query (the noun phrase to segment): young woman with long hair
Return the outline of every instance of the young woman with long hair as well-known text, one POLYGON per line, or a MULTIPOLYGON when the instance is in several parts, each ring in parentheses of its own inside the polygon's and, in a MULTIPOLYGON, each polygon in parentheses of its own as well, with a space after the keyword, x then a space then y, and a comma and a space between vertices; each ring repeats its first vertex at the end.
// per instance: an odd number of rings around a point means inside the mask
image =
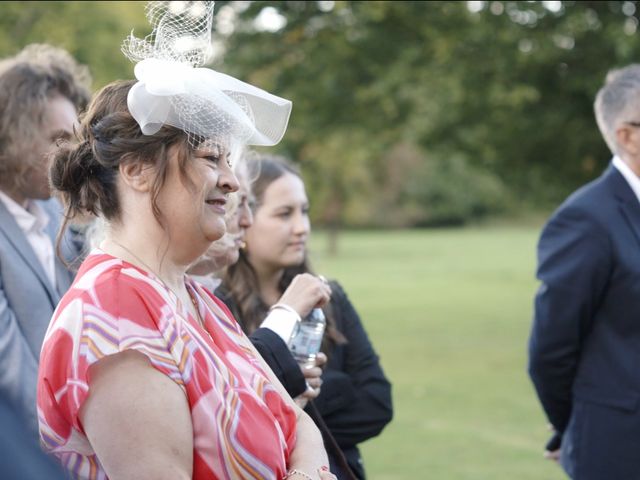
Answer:
MULTIPOLYGON (((308 212, 309 205, 303 181, 298 171, 283 159, 263 156, 259 160, 259 174, 252 186, 255 202, 253 221, 245 236, 246 247, 240 251, 239 261, 228 269, 222 285, 216 292, 230 308, 246 332, 250 334, 256 329, 296 276, 312 272, 307 257, 307 243, 310 231, 308 212)), ((354 473, 360 478, 364 478, 364 472, 357 444, 379 434, 392 417, 391 388, 357 313, 340 285, 335 281, 330 283, 332 293, 330 303, 323 308, 327 322, 322 348, 328 359, 322 378, 322 388, 319 396, 314 402, 328 428, 340 447, 354 473)), ((342 473, 335 457, 330 454, 332 469, 340 478, 342 473)))

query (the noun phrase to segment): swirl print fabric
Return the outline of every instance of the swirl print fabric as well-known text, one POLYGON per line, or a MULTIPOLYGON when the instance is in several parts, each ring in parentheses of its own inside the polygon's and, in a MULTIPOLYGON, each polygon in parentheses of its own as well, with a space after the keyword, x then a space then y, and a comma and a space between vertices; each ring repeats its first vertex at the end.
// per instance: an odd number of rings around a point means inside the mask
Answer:
POLYGON ((56 309, 43 344, 38 383, 38 408, 41 442, 45 450, 57 457, 75 479, 108 479, 83 431, 78 414, 89 391, 87 374, 90 366, 105 356, 132 349, 144 354, 154 368, 171 378, 186 394, 190 408, 194 435, 194 456, 193 479, 280 479, 286 474, 289 455, 295 444, 296 414, 270 382, 253 351, 245 346, 248 341, 237 323, 224 305, 190 278, 185 276, 186 285, 196 300, 207 331, 184 309, 175 295, 154 275, 99 250, 94 250, 83 263, 74 283, 56 309))

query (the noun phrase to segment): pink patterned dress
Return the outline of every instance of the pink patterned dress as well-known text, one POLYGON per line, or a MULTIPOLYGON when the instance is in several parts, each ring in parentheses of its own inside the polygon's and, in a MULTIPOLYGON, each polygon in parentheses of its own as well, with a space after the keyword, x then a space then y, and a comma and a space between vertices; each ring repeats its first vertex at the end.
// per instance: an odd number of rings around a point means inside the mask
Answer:
POLYGON ((94 250, 83 263, 72 287, 60 302, 47 332, 41 354, 38 384, 38 408, 41 441, 45 449, 57 457, 75 479, 107 479, 106 474, 85 435, 78 414, 88 394, 88 368, 105 356, 132 349, 144 354, 155 368, 169 377, 187 394, 194 434, 193 479, 280 479, 285 475, 290 454, 295 444, 296 413, 287 405, 266 376, 252 350, 239 346, 248 342, 241 329, 224 305, 187 277, 186 284, 198 301, 201 317, 205 319, 206 333, 179 303, 176 296, 151 274, 99 250, 94 250))

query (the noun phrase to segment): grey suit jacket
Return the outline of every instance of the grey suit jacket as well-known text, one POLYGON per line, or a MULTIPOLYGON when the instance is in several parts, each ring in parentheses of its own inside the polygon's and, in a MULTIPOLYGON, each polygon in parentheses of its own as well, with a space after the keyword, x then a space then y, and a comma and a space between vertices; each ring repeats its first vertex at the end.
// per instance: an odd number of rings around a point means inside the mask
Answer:
MULTIPOLYGON (((69 287, 73 279, 73 275, 56 256, 56 288, 52 286, 27 239, 13 217, 0 201, 0 395, 10 401, 18 411, 22 412, 33 434, 37 436, 36 387, 40 349, 50 320, 59 300, 69 287)), ((55 247, 56 234, 60 226, 62 210, 58 201, 54 199, 38 202, 49 215, 50 219, 47 229, 55 247)), ((73 261, 78 257, 78 249, 68 233, 61 243, 61 250, 65 259, 73 261)))

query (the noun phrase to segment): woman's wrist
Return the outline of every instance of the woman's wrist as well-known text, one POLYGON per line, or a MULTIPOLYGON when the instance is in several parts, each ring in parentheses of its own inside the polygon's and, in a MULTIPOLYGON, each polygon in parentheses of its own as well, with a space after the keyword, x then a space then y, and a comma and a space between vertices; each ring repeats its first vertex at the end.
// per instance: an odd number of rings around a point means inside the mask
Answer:
POLYGON ((294 308, 287 304, 282 302, 278 302, 270 307, 269 312, 279 309, 285 310, 294 316, 297 317, 297 318, 299 322, 301 318, 300 315, 294 308))
POLYGON ((301 320, 300 316, 293 308, 286 304, 282 303, 277 303, 271 307, 267 316, 260 326, 262 328, 268 328, 281 337, 284 342, 288 344, 297 326, 301 320))
POLYGON ((316 480, 308 474, 299 470, 295 469, 293 469, 288 471, 286 475, 283 478, 283 480, 298 480, 302 479, 307 480, 316 480))

